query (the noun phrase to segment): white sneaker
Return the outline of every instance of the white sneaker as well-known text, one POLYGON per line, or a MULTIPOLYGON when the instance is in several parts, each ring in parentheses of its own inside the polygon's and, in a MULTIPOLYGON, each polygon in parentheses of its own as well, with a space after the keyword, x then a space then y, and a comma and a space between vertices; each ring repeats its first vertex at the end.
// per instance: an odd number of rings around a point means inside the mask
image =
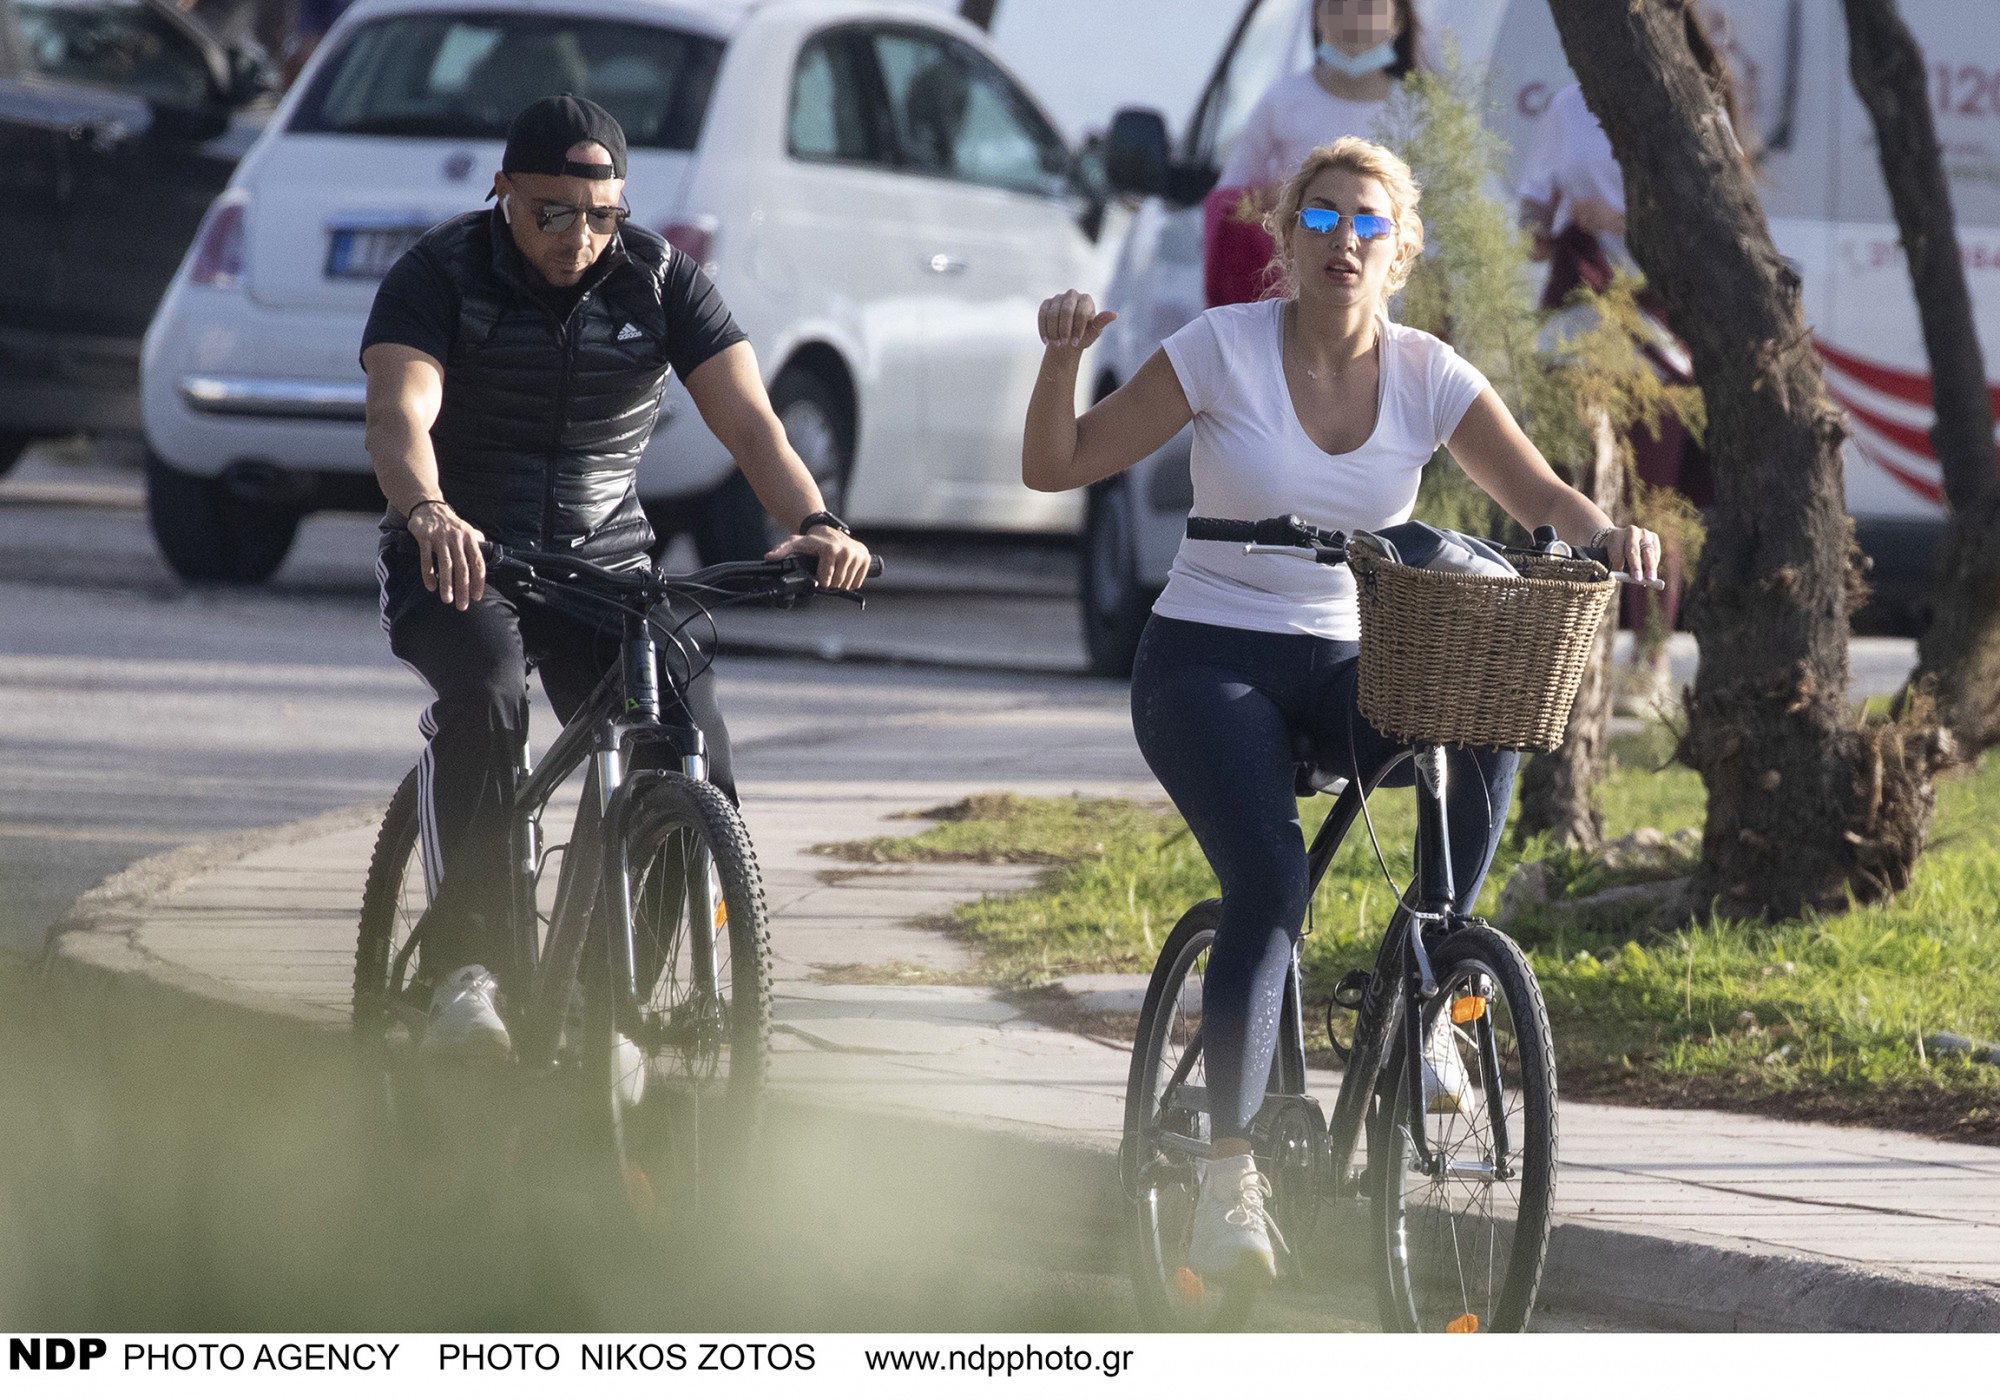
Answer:
POLYGON ((1428 1113, 1451 1116, 1463 1112, 1472 1101, 1472 1084, 1463 1062, 1449 1004, 1438 1009, 1427 1040, 1422 1065, 1422 1080, 1428 1113))
POLYGON ((482 965, 461 967, 444 979, 435 992, 420 1050, 428 1055, 460 1057, 472 1059, 503 1059, 511 1053, 510 1035, 496 1008, 497 983, 482 965))
POLYGON ((1265 1205, 1272 1185, 1256 1168, 1252 1154, 1240 1155, 1202 1162, 1188 1267, 1206 1279, 1240 1278, 1249 1281, 1272 1281, 1277 1276, 1273 1237, 1283 1243, 1265 1205))
POLYGON ((629 1111, 642 1102, 646 1089, 646 1059, 639 1047, 623 1033, 613 1033, 611 1070, 613 1093, 621 1110, 629 1111))

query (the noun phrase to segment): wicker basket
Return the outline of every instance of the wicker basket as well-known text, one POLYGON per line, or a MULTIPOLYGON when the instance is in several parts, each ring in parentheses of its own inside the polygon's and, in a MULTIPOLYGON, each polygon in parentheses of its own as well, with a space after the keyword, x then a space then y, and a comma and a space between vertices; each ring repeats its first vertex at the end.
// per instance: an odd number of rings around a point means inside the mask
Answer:
POLYGON ((1618 589, 1603 567, 1590 561, 1508 552, 1521 577, 1489 577, 1413 568, 1390 561, 1358 540, 1349 554, 1356 580, 1361 624, 1359 703, 1362 713, 1380 732, 1408 741, 1549 751, 1560 744, 1602 616, 1618 589))

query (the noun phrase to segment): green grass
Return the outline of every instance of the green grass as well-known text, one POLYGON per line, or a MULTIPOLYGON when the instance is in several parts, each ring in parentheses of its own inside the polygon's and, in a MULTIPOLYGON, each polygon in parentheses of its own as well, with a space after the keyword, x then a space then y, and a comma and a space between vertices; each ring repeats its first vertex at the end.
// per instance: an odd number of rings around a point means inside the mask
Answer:
MULTIPOLYGON (((2000 760, 1991 755, 1978 769, 1944 783, 1929 848, 1910 889, 1888 903, 1768 926, 1719 921, 1641 940, 1606 939, 1557 916, 1518 921, 1510 930, 1529 952, 1556 1025, 1565 1093, 1732 1107, 2000 1138, 2000 1069, 1926 1054, 1922 1038, 1942 1030, 2000 1042, 2000 760)), ((1216 892, 1212 873, 1173 812, 1117 801, 988 796, 936 813, 940 825, 916 836, 860 845, 882 858, 1043 860, 1053 867, 1035 889, 961 905, 945 926, 977 950, 989 980, 1024 988, 1073 971, 1145 971, 1181 911, 1216 892)), ((1341 972, 1369 963, 1392 896, 1359 824, 1315 897, 1307 956, 1308 999, 1320 1002, 1341 972)), ((1616 769, 1602 794, 1612 836, 1646 826, 1668 831, 1701 824, 1704 794, 1693 772, 1668 764, 1672 736, 1656 731, 1616 742, 1616 769)), ((1391 874, 1404 881, 1415 814, 1406 792, 1381 794, 1370 806, 1391 874)), ((1511 868, 1547 852, 1509 839, 1482 893, 1479 911, 1491 917, 1511 868)), ((1621 879, 1583 862, 1557 862, 1556 888, 1579 894, 1621 879)), ((1306 830, 1315 828, 1327 799, 1301 802, 1306 830)))

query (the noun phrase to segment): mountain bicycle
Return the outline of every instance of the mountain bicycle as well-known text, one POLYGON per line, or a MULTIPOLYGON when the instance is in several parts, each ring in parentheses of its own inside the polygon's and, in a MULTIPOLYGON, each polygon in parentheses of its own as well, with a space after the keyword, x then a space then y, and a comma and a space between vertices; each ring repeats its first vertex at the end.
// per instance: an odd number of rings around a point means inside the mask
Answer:
MULTIPOLYGON (((1247 552, 1287 554, 1327 565, 1354 564, 1362 600, 1361 708, 1383 733, 1409 737, 1408 747, 1371 773, 1339 774, 1302 760, 1297 790, 1336 797, 1308 850, 1310 890, 1315 891, 1358 816, 1368 824, 1367 796, 1404 761, 1416 769, 1416 871, 1382 937, 1372 969, 1351 971, 1333 989, 1333 1003, 1356 1013, 1351 1046, 1330 1038, 1344 1068, 1331 1115, 1308 1093, 1300 942, 1295 940, 1267 1096, 1249 1131, 1259 1169, 1269 1177, 1281 1282, 1303 1281, 1303 1250, 1326 1206, 1367 1201, 1381 1324, 1393 1331, 1513 1331, 1527 1326, 1545 1260, 1555 1179, 1557 1088, 1551 1032, 1540 988, 1520 947, 1482 919, 1457 913, 1445 818, 1446 742, 1549 748, 1559 741, 1589 645, 1618 580, 1600 551, 1573 551, 1544 526, 1530 552, 1486 542, 1531 579, 1474 579, 1470 588, 1520 595, 1524 583, 1556 582, 1564 596, 1519 665, 1553 674, 1531 716, 1427 714, 1439 691, 1461 690, 1486 705, 1483 671, 1465 665, 1453 686, 1434 675, 1410 677, 1404 715, 1371 712, 1394 658, 1370 657, 1371 599, 1385 578, 1421 574, 1385 557, 1373 537, 1323 530, 1288 516, 1258 522, 1190 518, 1188 538, 1242 542, 1247 552)), ((1223 1328, 1241 1324, 1255 1289, 1200 1277, 1187 1266, 1200 1161, 1208 1154, 1208 1105, 1203 1074, 1200 990, 1222 905, 1212 898, 1185 912, 1162 947, 1143 1002, 1128 1081, 1120 1167, 1129 1199, 1133 1275, 1141 1315, 1154 1327, 1223 1328)), ((1427 597, 1404 620, 1423 632, 1451 605, 1427 597)), ((1463 576, 1436 573, 1424 587, 1465 588, 1463 576)))
MULTIPOLYGON (((522 752, 508 812, 508 913, 513 989, 502 1007, 519 1071, 535 1086, 558 1086, 613 1170, 607 1185, 644 1221, 675 1215, 667 1190, 693 1203, 739 1166, 757 1126, 768 1069, 771 1003, 767 913, 753 845, 735 805, 707 780, 706 739, 697 727, 663 718, 662 695, 686 685, 712 648, 695 645, 689 628, 715 606, 755 602, 787 606, 818 592, 860 601, 858 594, 817 587, 810 560, 726 563, 683 576, 608 570, 568 556, 487 545, 489 572, 576 614, 583 625, 618 627, 619 658, 536 764, 522 752), (583 790, 566 844, 550 846, 543 837, 553 798, 580 769, 583 790), (542 899, 551 862, 557 865, 552 898, 542 899)), ((393 1112, 422 1094, 417 1058, 435 979, 452 970, 423 965, 424 913, 432 895, 419 847, 419 769, 401 781, 380 828, 366 879, 355 962, 352 1021, 355 1033, 378 1055, 393 1112)))

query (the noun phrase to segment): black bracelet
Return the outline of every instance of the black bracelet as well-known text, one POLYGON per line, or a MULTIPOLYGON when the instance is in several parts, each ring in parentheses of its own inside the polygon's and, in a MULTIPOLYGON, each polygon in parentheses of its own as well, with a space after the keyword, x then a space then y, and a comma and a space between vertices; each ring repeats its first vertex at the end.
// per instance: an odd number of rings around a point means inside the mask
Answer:
POLYGON ((404 513, 406 521, 413 518, 415 511, 427 505, 435 505, 444 506, 448 504, 441 498, 425 498, 413 504, 409 510, 404 513))
POLYGON ((800 523, 796 532, 800 535, 807 534, 815 525, 826 525, 835 530, 852 538, 854 532, 842 519, 830 511, 822 509, 806 516, 800 523))

